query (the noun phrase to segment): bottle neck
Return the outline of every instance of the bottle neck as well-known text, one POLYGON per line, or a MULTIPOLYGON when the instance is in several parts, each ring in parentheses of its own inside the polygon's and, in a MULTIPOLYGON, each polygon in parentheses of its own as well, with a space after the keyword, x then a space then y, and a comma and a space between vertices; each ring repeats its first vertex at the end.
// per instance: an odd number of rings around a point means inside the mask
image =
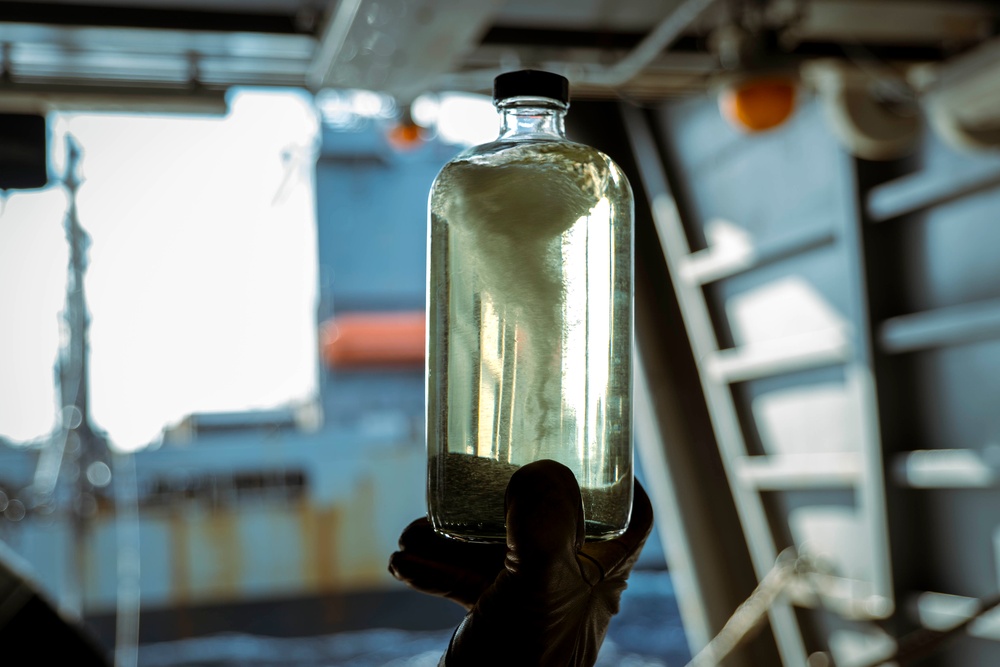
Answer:
POLYGON ((538 97, 513 97, 497 103, 497 108, 501 115, 500 140, 536 138, 565 139, 564 119, 568 105, 554 99, 538 97))

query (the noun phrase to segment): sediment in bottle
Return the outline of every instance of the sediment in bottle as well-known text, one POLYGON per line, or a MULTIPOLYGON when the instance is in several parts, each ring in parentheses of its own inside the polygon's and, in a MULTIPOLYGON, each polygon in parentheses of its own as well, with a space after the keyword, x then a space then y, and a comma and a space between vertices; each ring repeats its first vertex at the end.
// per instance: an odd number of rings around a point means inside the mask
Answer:
MULTIPOLYGON (((443 493, 446 501, 437 506, 445 509, 436 516, 439 528, 454 536, 471 541, 502 541, 506 538, 504 502, 507 484, 518 466, 483 457, 454 453, 432 457, 429 463, 431 493, 443 493)), ((614 484, 600 488, 581 487, 581 491, 587 539, 607 539, 620 534, 626 525, 621 513, 628 511, 628 501, 631 490, 631 473, 614 484)))

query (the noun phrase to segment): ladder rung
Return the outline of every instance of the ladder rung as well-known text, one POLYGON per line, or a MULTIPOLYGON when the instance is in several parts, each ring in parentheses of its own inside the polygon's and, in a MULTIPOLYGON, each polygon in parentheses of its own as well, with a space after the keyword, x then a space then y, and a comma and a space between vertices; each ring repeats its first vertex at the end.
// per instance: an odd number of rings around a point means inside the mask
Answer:
POLYGON ((879 341, 881 349, 887 353, 901 353, 964 343, 979 340, 1000 337, 1000 300, 990 300, 937 309, 895 317, 885 320, 879 328, 879 341))
POLYGON ((895 608, 892 600, 875 592, 872 582, 848 578, 827 574, 811 573, 795 579, 787 592, 796 606, 808 608, 821 608, 838 614, 843 618, 864 621, 887 618, 892 614, 895 608))
POLYGON ((1000 163, 991 161, 974 163, 961 169, 938 173, 927 171, 916 172, 872 188, 867 200, 867 210, 870 218, 877 222, 887 220, 948 202, 976 192, 1000 186, 1000 163))
POLYGON ((856 452, 824 452, 825 453, 789 454, 739 457, 735 462, 735 468, 738 479, 743 483, 762 491, 852 487, 860 481, 863 470, 861 456, 856 452))
POLYGON ((758 252, 751 246, 727 247, 722 247, 713 247, 682 257, 678 263, 678 274, 686 282, 693 285, 701 285, 725 278, 753 268, 759 264, 758 252))
POLYGON ((812 225, 792 234, 788 234, 753 245, 727 245, 714 246, 682 258, 678 263, 678 273, 682 279, 693 285, 705 285, 832 242, 837 238, 831 225, 822 226, 812 225))
POLYGON ((836 328, 776 340, 751 344, 736 348, 719 351, 705 358, 705 370, 715 381, 732 383, 848 362, 851 357, 851 346, 843 330, 836 328))
MULTIPOLYGON (((975 598, 936 592, 915 593, 910 606, 916 616, 915 620, 928 629, 939 631, 946 631, 966 621, 980 610, 981 601, 975 598)), ((996 608, 971 623, 966 631, 969 635, 984 639, 1000 640, 1000 608, 996 608)))
POLYGON ((939 450, 917 450, 897 456, 894 460, 893 471, 895 481, 901 486, 915 488, 991 488, 1000 484, 1000 474, 996 466, 989 463, 979 452, 969 449, 941 449, 939 450))

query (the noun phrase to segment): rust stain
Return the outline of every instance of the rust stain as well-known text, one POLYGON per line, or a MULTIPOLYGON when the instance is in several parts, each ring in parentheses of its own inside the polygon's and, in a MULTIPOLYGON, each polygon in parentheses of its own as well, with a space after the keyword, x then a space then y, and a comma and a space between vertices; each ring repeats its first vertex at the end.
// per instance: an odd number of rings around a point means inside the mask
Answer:
MULTIPOLYGON (((301 506, 299 513, 301 525, 300 539, 303 555, 303 567, 307 581, 314 593, 323 593, 337 590, 342 577, 342 567, 340 557, 338 536, 343 527, 343 509, 337 505, 318 507, 306 500, 301 506)), ((339 601, 324 595, 323 614, 326 623, 335 624, 343 620, 348 612, 339 601)))
POLYGON ((189 600, 191 591, 191 576, 189 558, 189 539, 187 522, 179 507, 172 509, 168 516, 170 553, 170 567, 172 583, 172 599, 183 607, 189 600))
POLYGON ((303 583, 308 590, 317 590, 319 583, 319 567, 317 555, 315 529, 316 519, 314 506, 307 500, 298 500, 296 515, 298 522, 297 538, 301 557, 301 568, 303 575, 303 583))
POLYGON ((200 531, 213 560, 210 570, 213 575, 209 587, 214 593, 236 598, 240 593, 240 581, 242 569, 241 545, 237 528, 237 518, 233 511, 225 509, 211 512, 200 522, 200 531))
POLYGON ((175 632, 178 637, 194 636, 194 623, 188 611, 192 587, 189 556, 190 552, 190 539, 187 521, 182 511, 184 505, 178 505, 171 508, 167 518, 169 528, 168 539, 170 552, 171 596, 177 614, 175 632))
POLYGON ((339 582, 340 566, 338 555, 339 547, 337 536, 342 524, 341 510, 336 505, 317 509, 315 520, 317 580, 320 590, 327 591, 334 589, 339 582))
POLYGON ((377 537, 374 530, 376 523, 375 509, 376 505, 376 486, 372 477, 364 477, 358 484, 354 498, 352 515, 356 522, 350 534, 352 554, 352 570, 350 580, 350 587, 356 587, 380 581, 385 571, 384 561, 388 555, 379 553, 377 537))

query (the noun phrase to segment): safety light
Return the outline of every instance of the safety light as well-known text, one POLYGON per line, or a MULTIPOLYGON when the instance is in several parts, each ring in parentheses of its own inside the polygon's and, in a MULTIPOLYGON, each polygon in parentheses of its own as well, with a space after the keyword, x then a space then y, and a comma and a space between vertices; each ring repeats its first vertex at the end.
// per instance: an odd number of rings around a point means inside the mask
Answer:
POLYGON ((743 79, 727 85, 722 90, 719 96, 720 111, 725 119, 739 130, 750 133, 768 130, 781 125, 790 117, 795 108, 796 84, 794 80, 788 77, 767 77, 743 79))
POLYGON ((415 121, 410 108, 405 106, 400 116, 386 131, 386 137, 389 144, 398 151, 407 151, 415 149, 423 144, 427 134, 427 129, 415 121))
POLYGON ((387 132, 387 138, 390 144, 398 150, 409 150, 417 148, 423 143, 425 130, 420 126, 412 122, 401 122, 391 127, 387 132))

